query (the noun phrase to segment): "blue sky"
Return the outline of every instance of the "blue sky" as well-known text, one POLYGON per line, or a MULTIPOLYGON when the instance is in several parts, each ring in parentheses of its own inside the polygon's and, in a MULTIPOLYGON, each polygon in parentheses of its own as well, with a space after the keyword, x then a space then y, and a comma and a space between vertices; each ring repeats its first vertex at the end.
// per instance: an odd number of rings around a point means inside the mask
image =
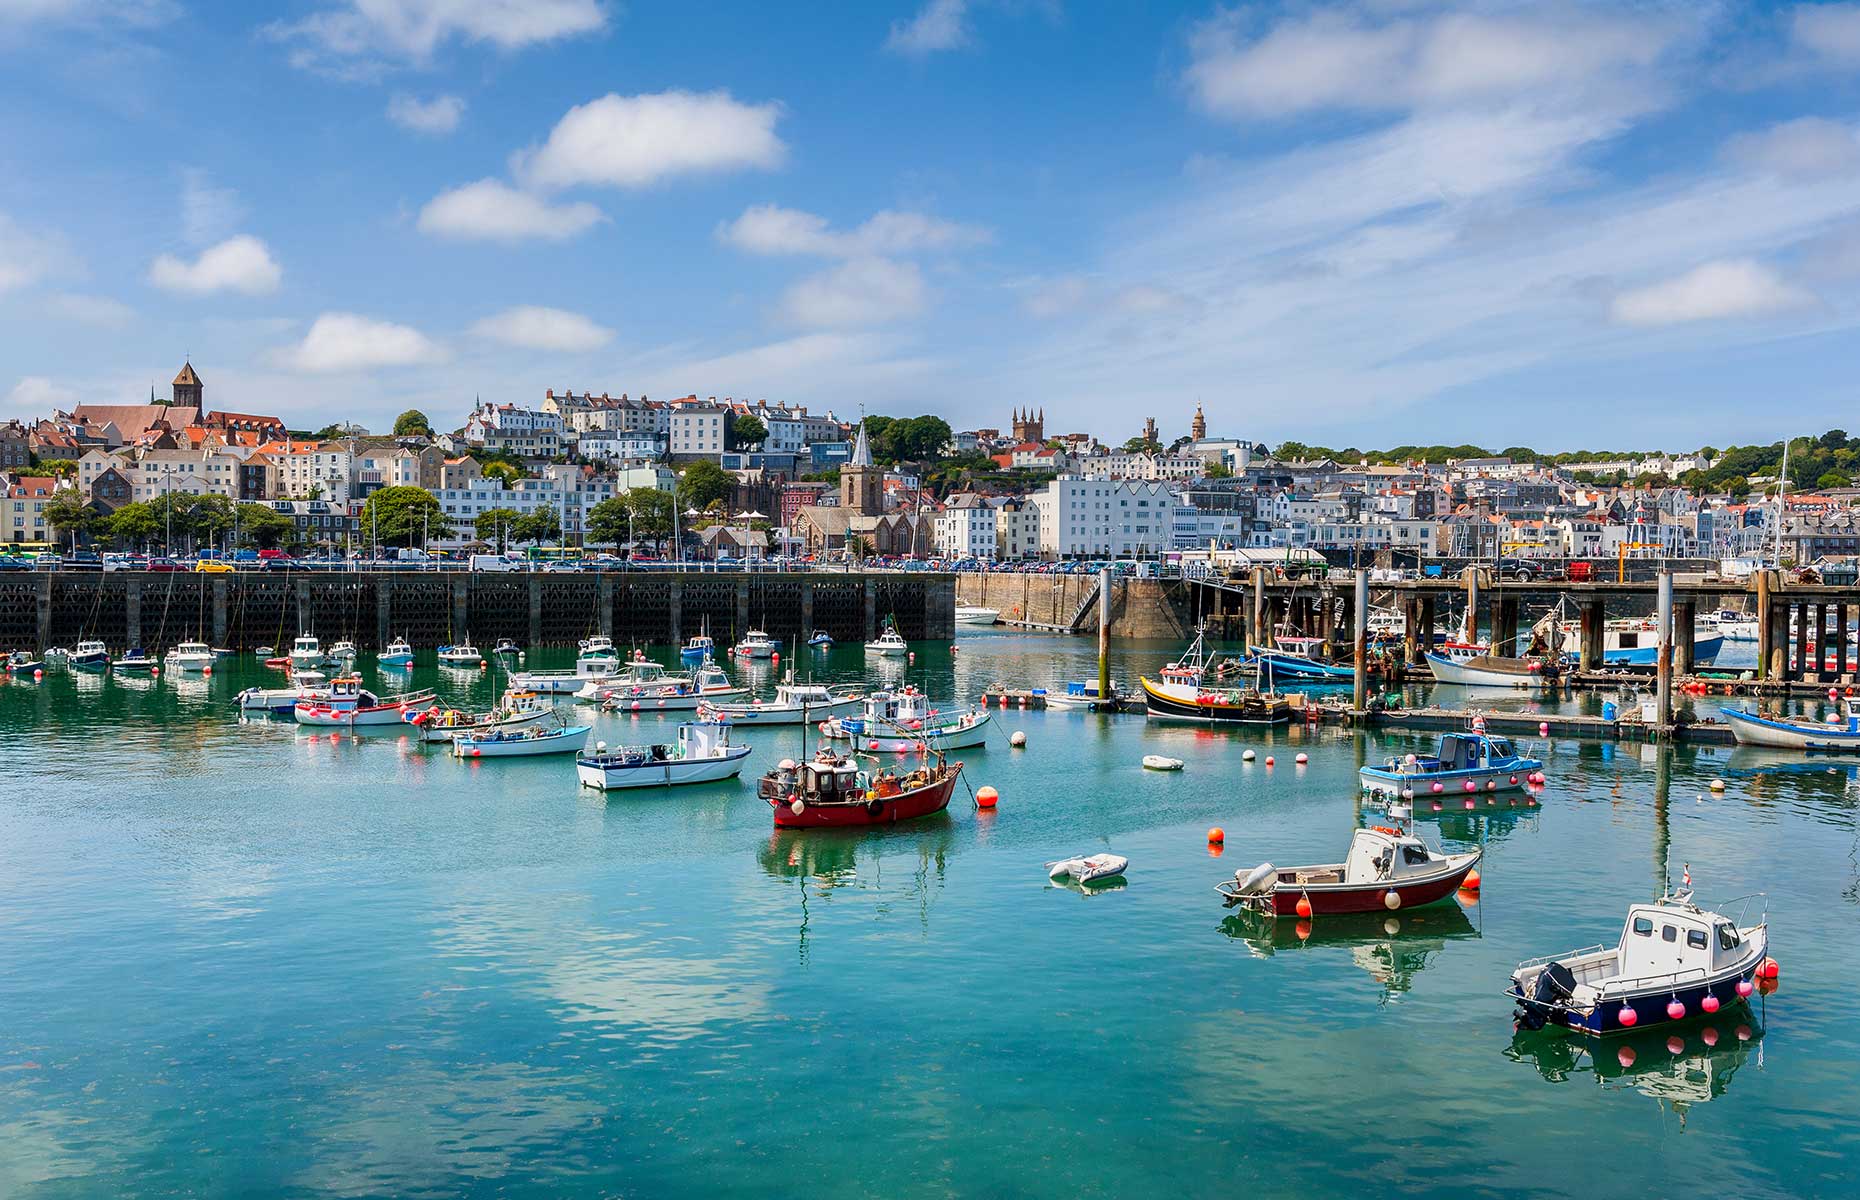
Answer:
POLYGON ((216 407, 277 413, 304 427, 349 415, 377 427, 409 405, 455 426, 476 396, 531 403, 547 388, 768 398, 849 412, 941 412, 959 427, 1004 425, 1013 405, 1045 406, 1050 428, 1123 440, 1149 415, 1177 433, 1200 400, 1216 433, 1343 445, 1434 441, 1681 449, 1853 425, 1860 237, 1860 146, 1855 126, 1860 4, 1588 3, 1133 4, 1027 0, 790 6, 581 0, 293 0, 272 6, 187 0, 0 0, 0 353, 0 416, 145 397, 191 355, 216 407))

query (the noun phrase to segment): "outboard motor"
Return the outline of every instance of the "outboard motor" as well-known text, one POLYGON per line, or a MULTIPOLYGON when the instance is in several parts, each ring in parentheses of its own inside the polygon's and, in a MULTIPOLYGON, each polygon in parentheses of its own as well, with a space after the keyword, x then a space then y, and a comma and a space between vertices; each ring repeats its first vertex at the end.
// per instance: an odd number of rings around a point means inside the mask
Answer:
POLYGON ((1540 973, 1530 997, 1520 1002, 1517 1015, 1520 1026, 1531 1031, 1541 1030, 1555 1013, 1561 1011, 1565 1003, 1573 994, 1577 982, 1572 972, 1561 963, 1551 962, 1540 973))

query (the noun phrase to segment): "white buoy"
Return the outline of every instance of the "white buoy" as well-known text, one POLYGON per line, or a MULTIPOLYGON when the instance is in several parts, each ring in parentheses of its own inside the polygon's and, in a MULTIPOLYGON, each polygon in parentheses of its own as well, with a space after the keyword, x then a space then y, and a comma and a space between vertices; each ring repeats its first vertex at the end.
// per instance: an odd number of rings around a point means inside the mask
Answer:
POLYGON ((1242 759, 1243 762, 1251 762, 1255 761, 1256 755, 1255 750, 1248 749, 1243 752, 1242 759))
POLYGON ((1708 785, 1711 791, 1715 793, 1726 791, 1726 782, 1721 778, 1713 778, 1708 785))
POLYGON ((1308 761, 1308 756, 1304 753, 1300 752, 1295 757, 1295 764, 1300 765, 1305 765, 1308 761))
POLYGON ((1010 746, 1017 748, 1021 748, 1025 747, 1027 740, 1025 732, 1016 730, 1010 736, 1010 746))

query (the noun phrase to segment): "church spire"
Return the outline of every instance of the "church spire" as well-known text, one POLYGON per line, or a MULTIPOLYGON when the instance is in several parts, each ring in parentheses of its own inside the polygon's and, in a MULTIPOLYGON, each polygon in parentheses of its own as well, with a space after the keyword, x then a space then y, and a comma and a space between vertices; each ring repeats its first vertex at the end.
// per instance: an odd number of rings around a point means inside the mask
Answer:
POLYGON ((870 467, 874 464, 866 428, 862 419, 859 425, 855 443, 849 465, 856 467, 870 467))

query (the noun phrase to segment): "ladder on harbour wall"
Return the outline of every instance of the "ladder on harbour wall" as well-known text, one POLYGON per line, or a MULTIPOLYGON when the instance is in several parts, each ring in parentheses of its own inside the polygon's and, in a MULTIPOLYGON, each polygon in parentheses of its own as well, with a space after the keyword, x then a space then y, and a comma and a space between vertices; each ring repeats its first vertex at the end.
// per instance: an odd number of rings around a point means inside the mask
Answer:
POLYGON ((1101 585, 1095 583, 1082 599, 1066 625, 1066 629, 1070 632, 1076 633, 1080 631, 1087 616, 1094 612, 1098 601, 1101 585))

